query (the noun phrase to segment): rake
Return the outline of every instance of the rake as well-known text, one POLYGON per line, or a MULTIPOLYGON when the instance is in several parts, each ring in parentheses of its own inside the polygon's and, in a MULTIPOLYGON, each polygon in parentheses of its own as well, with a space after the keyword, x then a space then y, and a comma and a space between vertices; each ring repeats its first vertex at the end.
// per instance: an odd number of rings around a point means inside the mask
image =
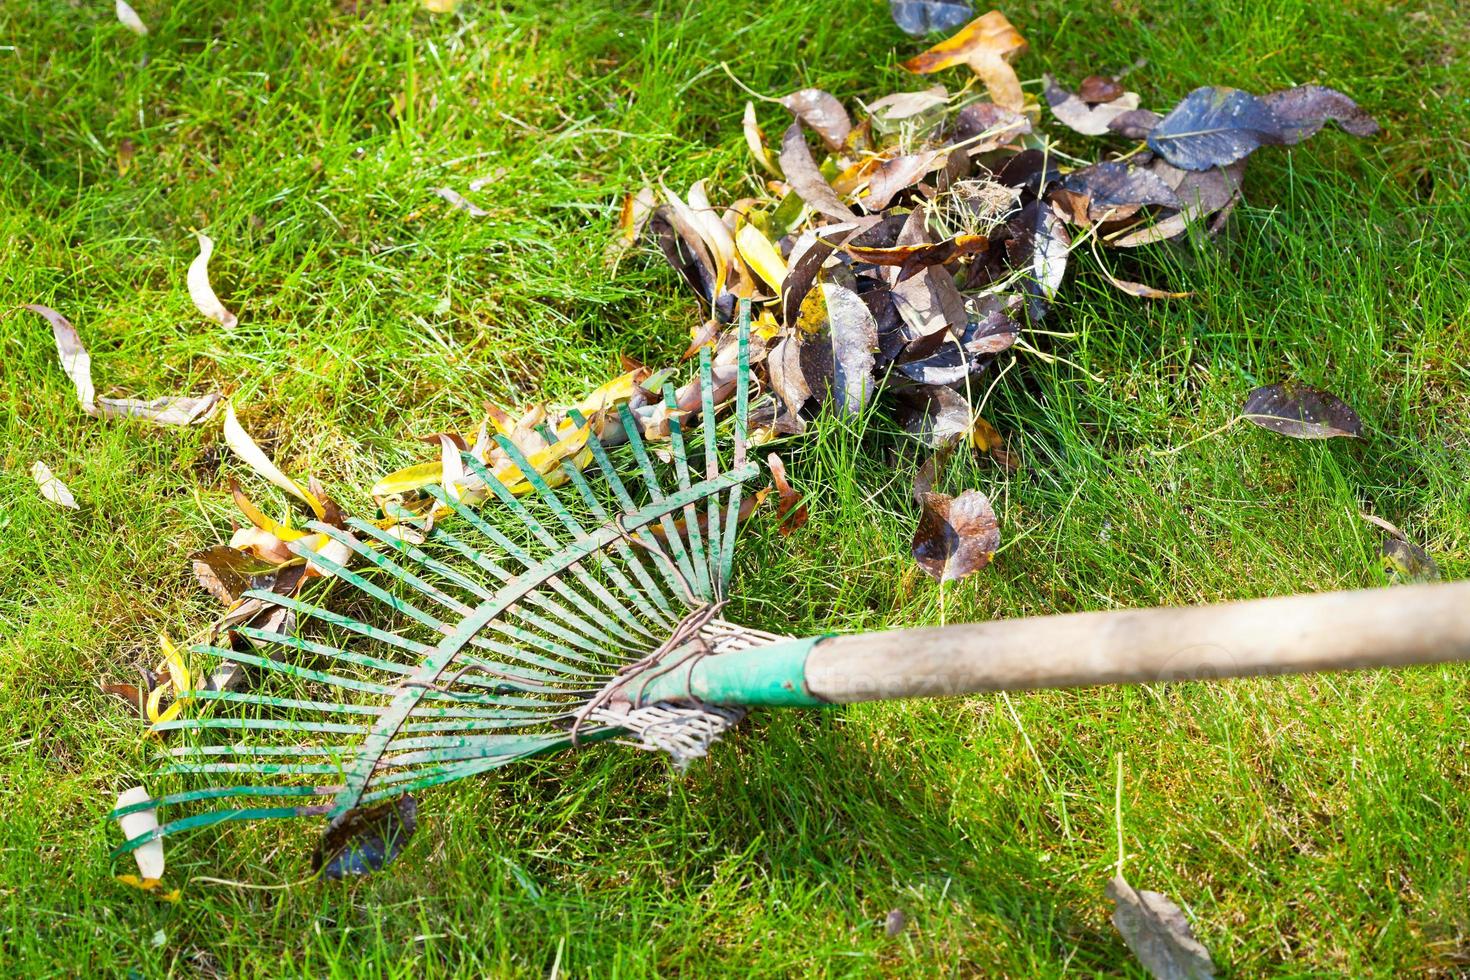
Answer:
POLYGON ((742 305, 733 356, 700 351, 700 421, 686 432, 671 387, 662 392, 670 419, 665 479, 626 405, 619 418, 628 446, 613 451, 594 435, 586 441, 600 480, 565 462, 555 490, 508 438, 498 443, 532 487, 525 499, 515 495, 472 454, 463 456, 467 473, 515 519, 503 529, 443 488, 428 489, 450 516, 424 524, 420 540, 405 540, 368 521, 310 525, 348 551, 297 551, 349 595, 333 608, 260 589, 245 595, 290 609, 299 625, 287 633, 241 626, 255 653, 200 645, 193 653, 246 665, 257 675, 253 690, 182 690, 184 714, 153 727, 172 736, 154 781, 178 781, 177 792, 124 794, 113 818, 163 813, 114 851, 119 857, 164 836, 220 824, 302 817, 327 818, 326 839, 405 794, 486 772, 517 760, 619 736, 670 754, 680 767, 700 756, 751 707, 809 707, 877 699, 1392 666, 1470 659, 1470 582, 1268 599, 1206 607, 1075 614, 850 636, 786 637, 729 622, 723 617, 738 526, 760 467, 746 457, 751 395, 748 306, 742 305), (725 460, 716 439, 716 408, 733 400, 733 441, 725 460), (691 435, 702 441, 702 475, 691 463, 691 435))

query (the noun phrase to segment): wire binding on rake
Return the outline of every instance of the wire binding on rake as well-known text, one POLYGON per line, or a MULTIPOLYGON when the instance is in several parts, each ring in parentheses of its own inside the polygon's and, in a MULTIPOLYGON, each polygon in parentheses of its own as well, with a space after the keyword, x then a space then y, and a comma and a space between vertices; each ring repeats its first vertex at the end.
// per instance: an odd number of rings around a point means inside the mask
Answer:
POLYGON ((245 665, 260 674, 255 691, 192 691, 188 716, 155 726, 178 740, 159 775, 189 780, 208 775, 216 785, 184 788, 115 810, 112 817, 159 808, 161 826, 123 842, 117 856, 159 837, 221 823, 324 815, 338 823, 358 807, 487 771, 524 757, 614 736, 626 728, 686 765, 733 723, 730 711, 662 705, 638 710, 622 688, 629 666, 737 649, 778 638, 717 620, 729 579, 743 487, 759 470, 745 455, 750 391, 748 304, 742 304, 735 364, 715 364, 709 348, 701 349, 703 479, 695 482, 671 387, 665 387, 675 487, 665 491, 632 413, 621 405, 618 420, 626 434, 634 474, 625 481, 601 440, 589 432, 585 449, 602 480, 595 483, 571 459, 563 462, 555 482, 572 490, 563 498, 507 438, 496 440, 532 488, 527 500, 518 498, 475 457, 466 453, 464 465, 516 524, 501 528, 437 486, 429 491, 454 517, 435 522, 417 545, 355 518, 346 529, 311 523, 351 553, 349 562, 303 548, 295 553, 329 576, 335 608, 255 589, 245 595, 294 611, 298 628, 289 634, 242 625, 237 632, 266 649, 250 653, 204 645, 193 651, 245 665), (722 466, 716 438, 717 389, 734 392, 734 436, 729 467, 722 466), (175 817, 174 808, 213 803, 212 808, 175 817))

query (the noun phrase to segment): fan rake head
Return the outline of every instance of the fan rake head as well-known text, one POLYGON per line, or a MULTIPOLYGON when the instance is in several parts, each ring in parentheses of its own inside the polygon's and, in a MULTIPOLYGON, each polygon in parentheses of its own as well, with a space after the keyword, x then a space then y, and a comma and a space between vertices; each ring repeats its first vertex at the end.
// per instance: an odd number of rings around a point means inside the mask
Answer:
POLYGON ((494 525, 449 489, 428 490, 453 517, 428 522, 409 540, 361 519, 310 528, 338 542, 337 556, 304 548, 296 553, 326 575, 332 606, 262 591, 246 595, 289 608, 297 626, 282 632, 239 626, 255 653, 201 645, 194 654, 248 665, 257 676, 251 691, 201 690, 188 693, 185 716, 155 725, 171 742, 158 775, 183 788, 118 807, 115 818, 158 809, 160 824, 123 842, 115 857, 170 834, 227 822, 322 816, 338 831, 368 808, 421 789, 486 772, 522 758, 631 732, 643 747, 665 749, 681 764, 699 755, 744 712, 675 698, 647 704, 640 689, 681 664, 782 639, 720 620, 742 505, 757 500, 743 491, 760 469, 745 456, 750 391, 748 310, 743 310, 736 349, 717 358, 701 350, 701 423, 693 434, 681 427, 672 389, 666 388, 673 481, 661 481, 631 412, 620 407, 629 460, 618 466, 601 440, 589 433, 586 447, 601 478, 586 475, 569 459, 550 480, 538 474, 512 442, 499 436, 499 444, 532 487, 525 500, 517 497, 471 453, 462 457, 472 489, 491 495, 513 520, 494 525), (724 460, 716 438, 716 407, 733 399, 734 439, 724 460), (698 480, 688 451, 691 435, 702 444, 703 478, 698 480))

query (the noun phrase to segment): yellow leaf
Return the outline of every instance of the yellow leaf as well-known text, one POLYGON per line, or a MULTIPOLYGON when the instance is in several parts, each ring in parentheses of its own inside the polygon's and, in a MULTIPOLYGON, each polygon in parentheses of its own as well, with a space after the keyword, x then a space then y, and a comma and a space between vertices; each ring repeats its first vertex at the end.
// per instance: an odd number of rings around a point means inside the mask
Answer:
POLYGON ((453 13, 458 6, 459 0, 420 0, 424 9, 432 13, 442 14, 453 13))
POLYGON ((375 497, 386 497, 416 492, 427 486, 440 483, 442 479, 442 460, 433 460, 400 469, 389 474, 375 483, 371 490, 371 495, 375 497))
POLYGON ((226 412, 223 430, 227 445, 260 475, 270 482, 306 503, 319 520, 325 517, 325 508, 318 498, 294 481, 284 475, 243 429, 237 419, 232 403, 226 403, 226 412))
POLYGON ((769 343, 778 336, 781 328, 774 315, 770 310, 763 310, 758 316, 752 327, 752 334, 769 343))
POLYGON ((735 242, 743 261, 779 296, 787 273, 787 266, 780 253, 758 228, 745 222, 736 233, 735 242))
POLYGON ((933 73, 959 64, 967 64, 981 78, 995 104, 1020 112, 1025 104, 1019 81, 1010 63, 1027 49, 1027 42, 1000 11, 991 11, 967 25, 951 37, 939 43, 902 65, 908 71, 921 74, 933 73))

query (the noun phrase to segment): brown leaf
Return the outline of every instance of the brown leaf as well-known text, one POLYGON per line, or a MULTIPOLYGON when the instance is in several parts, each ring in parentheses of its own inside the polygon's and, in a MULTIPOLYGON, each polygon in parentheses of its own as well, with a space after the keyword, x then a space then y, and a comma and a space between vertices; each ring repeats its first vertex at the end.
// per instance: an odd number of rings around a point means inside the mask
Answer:
POLYGON ((99 682, 99 688, 103 693, 119 699, 131 707, 139 719, 146 718, 146 703, 149 692, 136 685, 121 683, 99 682))
POLYGON ((899 266, 900 272, 897 281, 901 282, 926 267, 944 264, 954 259, 985 251, 989 243, 985 235, 961 235, 936 243, 922 243, 889 247, 866 247, 848 244, 843 249, 856 260, 884 266, 899 266))
POLYGON ((842 150, 852 129, 851 121, 842 103, 826 91, 816 88, 807 88, 792 93, 778 100, 800 121, 817 133, 829 150, 836 152, 842 150))
POLYGON ((791 415, 797 415, 812 393, 803 370, 801 360, 801 340, 796 334, 789 334, 781 339, 768 355, 766 364, 771 387, 791 415))
POLYGON ((930 448, 939 449, 951 446, 966 436, 970 429, 971 413, 969 405, 964 396, 947 386, 920 386, 897 391, 897 419, 904 429, 930 448))
POLYGON ((1078 94, 1084 102, 1094 104, 1113 102, 1126 94, 1121 83, 1112 77, 1092 75, 1085 78, 1079 85, 1078 94))
POLYGON ((1110 919, 1139 962, 1156 980, 1213 980, 1215 968, 1208 951, 1195 937, 1183 911, 1164 895, 1157 892, 1135 890, 1121 875, 1109 880, 1105 892, 1117 904, 1110 919))
POLYGON ((136 146, 130 138, 123 138, 119 143, 116 150, 116 163, 119 176, 125 176, 131 168, 136 152, 136 146))
POLYGON ((1115 117, 1109 124, 1110 131, 1129 139, 1144 140, 1163 117, 1151 110, 1135 109, 1115 117))
POLYGON ((809 518, 808 509, 802 501, 802 496, 792 487, 788 481, 784 463, 776 453, 768 454, 767 461, 779 498, 778 507, 779 530, 781 534, 786 535, 806 524, 809 518))
POLYGON ((997 148, 1032 132, 1032 125, 1029 117, 1018 112, 992 103, 976 102, 962 108, 953 118, 954 141, 968 143, 967 151, 972 155, 997 148), (969 143, 973 140, 981 140, 975 143, 969 143))
POLYGON ((998 521, 986 496, 977 490, 968 490, 955 497, 933 492, 923 493, 921 497, 921 516, 912 544, 912 554, 922 570, 936 581, 944 582, 962 579, 989 564, 1000 543, 998 521))
POLYGON ((1347 403, 1327 391, 1305 384, 1290 381, 1259 387, 1250 392, 1241 413, 1243 418, 1258 426, 1293 438, 1306 439, 1323 439, 1337 437, 1362 438, 1361 420, 1347 403))
POLYGON ((217 546, 196 552, 190 556, 192 570, 199 584, 226 606, 237 601, 243 593, 251 589, 273 589, 281 564, 258 558, 234 547, 217 546))
POLYGON ((869 179, 867 194, 860 199, 864 207, 870 213, 876 213, 887 208, 895 195, 913 185, 929 173, 944 166, 949 152, 946 148, 898 156, 883 163, 869 179))
POLYGON ((1027 43, 1010 22, 999 11, 991 11, 967 25, 954 35, 901 65, 908 71, 921 74, 933 73, 959 64, 967 64, 983 81, 992 99, 996 104, 1019 112, 1024 107, 1024 98, 1019 81, 1010 63, 1027 49, 1027 43))
POLYGON ((852 221, 857 215, 840 201, 832 187, 822 175, 812 157, 799 123, 793 123, 784 133, 780 158, 780 166, 792 190, 812 208, 839 221, 852 221))

